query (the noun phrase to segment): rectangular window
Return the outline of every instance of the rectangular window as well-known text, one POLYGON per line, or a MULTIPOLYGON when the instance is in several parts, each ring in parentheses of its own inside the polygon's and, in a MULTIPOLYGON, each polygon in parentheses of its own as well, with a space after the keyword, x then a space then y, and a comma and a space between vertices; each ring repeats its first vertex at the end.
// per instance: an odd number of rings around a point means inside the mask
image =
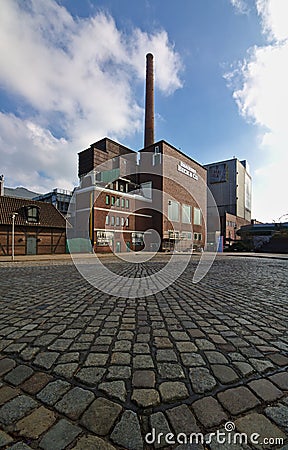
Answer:
POLYGON ((109 225, 110 221, 110 219, 109 215, 106 215, 105 222, 106 225, 109 225))
POLYGON ((121 198, 121 207, 123 207, 124 209, 125 205, 125 199, 123 198, 121 198))
POLYGON ((194 225, 201 225, 201 210, 198 208, 194 207, 194 225))
POLYGON ((120 219, 117 215, 116 217, 116 226, 119 226, 120 224, 120 219))
POLYGON ((194 233, 194 240, 198 240, 198 233, 194 233))
POLYGON ((129 228, 129 218, 126 218, 125 224, 127 228, 128 226, 129 228))
POLYGON ((129 208, 129 199, 126 199, 126 208, 129 208))
POLYGON ((155 153, 157 154, 153 154, 152 159, 152 165, 155 166, 159 164, 161 164, 161 153, 155 153))
POLYGON ((111 198, 111 205, 114 205, 115 203, 115 198, 113 195, 111 198))
POLYGON ((111 225, 114 226, 115 224, 115 217, 113 216, 111 216, 111 225))
POLYGON ((120 205, 120 199, 118 196, 116 199, 116 206, 119 207, 120 205))
POLYGON ((133 232, 132 235, 132 244, 135 245, 143 245, 144 238, 144 234, 142 233, 137 233, 133 232))
POLYGON ((123 217, 121 217, 121 226, 123 227, 125 224, 125 218, 123 217))
POLYGON ((27 222, 30 222, 35 223, 39 222, 39 207, 37 206, 27 206, 26 209, 26 218, 27 222))
POLYGON ((113 233, 109 232, 107 232, 97 231, 97 245, 100 246, 112 246, 113 240, 113 233))
POLYGON ((171 200, 169 200, 168 203, 168 216, 169 220, 178 222, 179 220, 179 203, 175 201, 171 200))
POLYGON ((202 239, 202 234, 200 233, 198 233, 198 240, 201 241, 202 239))
POLYGON ((106 195, 106 200, 105 201, 106 205, 109 205, 110 203, 110 196, 108 195, 106 195))
POLYGON ((191 222, 191 206, 183 204, 182 207, 182 223, 186 223, 190 224, 191 222))
POLYGON ((119 187, 120 187, 120 191, 123 192, 124 192, 124 185, 121 183, 119 187))

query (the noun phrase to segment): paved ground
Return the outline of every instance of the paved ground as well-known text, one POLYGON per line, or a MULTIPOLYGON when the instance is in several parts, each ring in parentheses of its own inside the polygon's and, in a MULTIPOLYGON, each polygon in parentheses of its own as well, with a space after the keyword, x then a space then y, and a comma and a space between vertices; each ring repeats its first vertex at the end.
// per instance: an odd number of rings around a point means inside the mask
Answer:
MULTIPOLYGON (((0 262, 1 329, 0 392, 0 421, 3 429, 0 433, 0 447, 16 450, 35 448, 50 450, 64 449, 93 450, 160 448, 175 449, 203 449, 205 445, 180 445, 192 433, 202 433, 208 440, 208 433, 222 430, 226 444, 217 443, 214 436, 206 448, 212 449, 287 448, 288 412, 287 260, 227 257, 217 259, 208 275, 198 285, 192 285, 191 277, 197 261, 192 261, 178 281, 164 291, 153 296, 135 299, 116 298, 100 292, 83 280, 69 260, 13 263, 0 262), (260 435, 258 443, 232 446, 234 425, 237 432, 260 435), (153 430, 161 443, 149 446, 145 442, 145 435, 153 430), (270 444, 264 445, 264 438, 270 438, 270 444), (275 443, 278 438, 283 439, 282 443, 275 443)), ((134 276, 160 269, 165 263, 158 258, 155 262, 137 265, 134 276)), ((127 272, 127 264, 106 260, 115 273, 127 272)), ((149 433, 150 442, 155 437, 149 433)))

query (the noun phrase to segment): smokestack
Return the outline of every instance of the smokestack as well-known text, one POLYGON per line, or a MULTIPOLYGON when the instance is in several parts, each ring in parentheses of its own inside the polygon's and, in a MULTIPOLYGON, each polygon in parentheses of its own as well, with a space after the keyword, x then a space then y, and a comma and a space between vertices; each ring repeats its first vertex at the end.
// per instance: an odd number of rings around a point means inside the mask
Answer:
POLYGON ((0 175, 0 196, 4 196, 4 175, 0 175))
POLYGON ((154 143, 154 83, 153 56, 150 52, 146 56, 146 86, 145 109, 145 130, 144 143, 144 147, 148 147, 154 143))

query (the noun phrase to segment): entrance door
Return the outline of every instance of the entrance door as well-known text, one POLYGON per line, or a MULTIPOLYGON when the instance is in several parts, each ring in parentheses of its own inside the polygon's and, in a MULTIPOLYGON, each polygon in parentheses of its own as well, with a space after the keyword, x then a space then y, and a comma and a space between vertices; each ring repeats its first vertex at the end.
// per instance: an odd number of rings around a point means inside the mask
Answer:
POLYGON ((28 236, 27 239, 27 255, 36 255, 37 251, 37 242, 36 237, 32 236, 28 236))
POLYGON ((121 242, 120 241, 116 241, 116 253, 121 252, 121 242))

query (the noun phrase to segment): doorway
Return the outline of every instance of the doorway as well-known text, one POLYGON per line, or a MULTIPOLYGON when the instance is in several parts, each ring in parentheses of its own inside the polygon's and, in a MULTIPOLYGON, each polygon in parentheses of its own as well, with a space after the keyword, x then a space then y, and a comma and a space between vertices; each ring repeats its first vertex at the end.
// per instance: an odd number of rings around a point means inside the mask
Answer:
POLYGON ((26 254, 29 255, 36 255, 37 253, 37 241, 36 237, 32 236, 28 236, 27 239, 27 249, 26 254))

